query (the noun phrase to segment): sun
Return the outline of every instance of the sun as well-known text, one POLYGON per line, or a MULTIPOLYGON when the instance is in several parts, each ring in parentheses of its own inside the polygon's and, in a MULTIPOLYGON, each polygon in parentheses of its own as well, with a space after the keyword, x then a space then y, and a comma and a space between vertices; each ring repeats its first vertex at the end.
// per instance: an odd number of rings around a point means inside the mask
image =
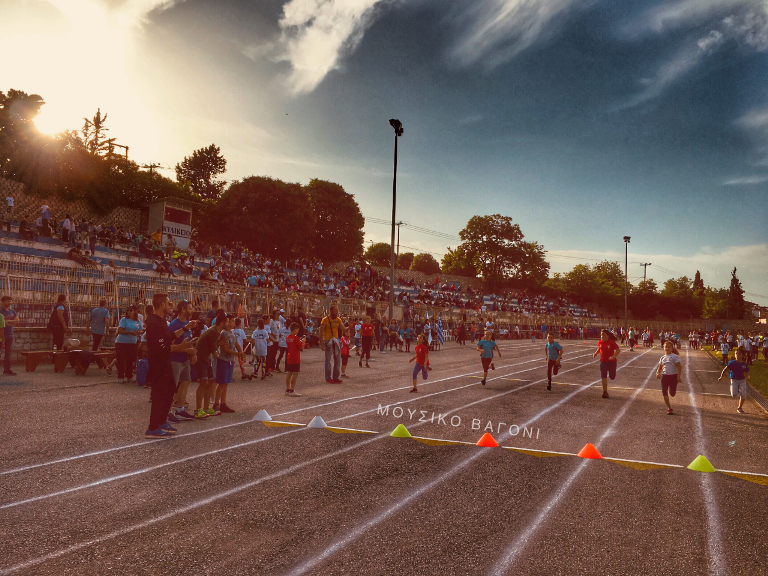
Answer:
POLYGON ((34 120, 35 125, 38 131, 44 134, 52 136, 70 129, 75 129, 79 128, 78 122, 78 118, 74 117, 64 111, 58 110, 46 103, 41 109, 41 111, 34 120))

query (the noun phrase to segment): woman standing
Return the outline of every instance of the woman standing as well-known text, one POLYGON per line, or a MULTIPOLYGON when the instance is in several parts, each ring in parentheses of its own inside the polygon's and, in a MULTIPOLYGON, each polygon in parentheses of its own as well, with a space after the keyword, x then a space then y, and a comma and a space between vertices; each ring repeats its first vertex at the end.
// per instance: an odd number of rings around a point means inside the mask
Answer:
POLYGON ((141 324, 138 319, 138 312, 135 306, 129 306, 126 310, 124 317, 120 321, 118 327, 118 334, 115 340, 115 348, 117 364, 118 378, 118 383, 126 383, 131 381, 135 367, 137 352, 137 345, 138 337, 142 332, 141 324))
POLYGON ((59 350, 64 350, 64 333, 72 330, 69 328, 70 320, 65 305, 67 297, 63 294, 59 294, 55 305, 49 318, 48 327, 52 332, 54 349, 59 350))

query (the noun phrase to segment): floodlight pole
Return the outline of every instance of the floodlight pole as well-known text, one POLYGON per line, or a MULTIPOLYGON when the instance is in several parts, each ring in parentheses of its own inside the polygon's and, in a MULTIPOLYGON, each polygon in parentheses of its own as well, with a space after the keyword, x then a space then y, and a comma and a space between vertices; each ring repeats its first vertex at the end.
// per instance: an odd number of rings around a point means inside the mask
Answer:
MULTIPOLYGON (((389 123, 393 127, 395 134, 394 157, 393 187, 392 202, 391 236, 390 257, 390 281, 388 319, 391 322, 393 316, 394 302, 394 281, 395 259, 395 227, 397 226, 396 217, 396 183, 397 161, 397 153, 398 137, 402 135, 403 131, 402 125, 400 121, 395 119, 390 119, 389 123)), ((399 240, 398 242, 398 250, 399 248, 399 240)))
POLYGON ((627 303, 628 281, 628 272, 627 268, 628 262, 628 245, 630 241, 630 236, 624 236, 625 248, 625 275, 624 298, 625 302, 624 311, 624 330, 628 332, 628 308, 627 303))

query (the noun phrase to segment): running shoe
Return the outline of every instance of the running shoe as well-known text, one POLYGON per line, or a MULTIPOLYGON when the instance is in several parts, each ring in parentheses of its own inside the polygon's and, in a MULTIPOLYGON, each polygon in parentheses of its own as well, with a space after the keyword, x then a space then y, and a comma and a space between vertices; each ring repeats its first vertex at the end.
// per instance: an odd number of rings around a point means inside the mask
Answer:
POLYGON ((481 379, 481 384, 484 385, 486 384, 486 380, 484 378, 482 381, 481 379))
POLYGON ((738 413, 743 414, 746 412, 742 409, 744 408, 738 407, 737 410, 738 413))
POLYGON ((333 380, 328 378, 326 378, 326 383, 333 383, 333 380))
POLYGON ((669 408, 667 412, 668 415, 672 415, 673 413, 673 409, 671 408, 669 408))
POLYGON ((220 405, 220 409, 222 413, 233 413, 236 411, 232 409, 227 405, 228 404, 223 403, 220 405))
POLYGON ((169 412, 167 418, 167 422, 173 423, 177 423, 181 421, 180 420, 173 412, 169 412))
POLYGON ((547 390, 551 390, 551 383, 549 383, 547 387, 547 390))
POLYGON ((166 438, 170 438, 171 434, 160 428, 153 430, 147 429, 145 433, 145 438, 150 439, 166 438))
POLYGON ((387 352, 383 350, 381 350, 380 353, 382 354, 386 354, 387 352))
POLYGON ((605 391, 602 395, 602 398, 609 398, 609 394, 606 392, 605 391))
POLYGON ((14 376, 18 374, 16 373, 11 370, 4 370, 3 374, 7 375, 11 375, 14 376))
POLYGON ((136 383, 136 382, 135 378, 128 378, 130 379, 126 379, 126 383, 136 383))
POLYGON ((206 410, 204 410, 207 415, 212 416, 217 416, 221 415, 221 412, 213 409, 214 408, 210 407, 206 410))
POLYGON ((413 388, 409 391, 412 393, 416 393, 418 392, 417 388, 413 388))
POLYGON ((278 373, 282 373, 282 370, 278 369, 280 368, 275 368, 275 370, 274 371, 278 373))
POLYGON ((209 417, 209 416, 201 407, 194 412, 194 418, 197 419, 205 419, 209 417))
POLYGON ((365 366, 366 368, 370 368, 369 364, 366 363, 365 366))
POLYGON ((175 434, 179 431, 167 422, 160 426, 160 429, 170 434, 175 434))
POLYGON ((359 367, 363 368, 362 367, 362 360, 360 360, 359 363, 359 367))
POLYGON ((175 417, 181 421, 190 421, 194 419, 193 415, 188 413, 184 408, 181 408, 176 411, 175 417))
POLYGON ((331 383, 335 384, 339 384, 342 383, 342 380, 338 379, 334 379, 336 380, 332 380, 331 383))
POLYGON ((495 368, 494 363, 491 363, 490 366, 491 370, 495 370, 495 368))
POLYGON ((122 384, 127 382, 128 381, 122 378, 118 378, 118 384, 122 384))
POLYGON ((292 390, 288 395, 292 397, 299 397, 303 395, 292 390))
POLYGON ((340 377, 344 378, 348 378, 350 377, 346 374, 341 374, 340 377))

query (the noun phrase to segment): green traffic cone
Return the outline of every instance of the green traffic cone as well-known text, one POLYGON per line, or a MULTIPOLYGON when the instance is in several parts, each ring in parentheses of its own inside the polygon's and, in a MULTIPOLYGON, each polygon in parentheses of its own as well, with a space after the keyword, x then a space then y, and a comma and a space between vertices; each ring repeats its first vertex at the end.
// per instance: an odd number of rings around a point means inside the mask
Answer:
POLYGON ((409 438, 412 436, 407 429, 403 424, 399 424, 390 435, 391 437, 404 438, 409 438))
POLYGON ((689 464, 687 468, 691 470, 702 472, 716 472, 716 470, 708 460, 702 455, 698 455, 694 461, 689 464))

